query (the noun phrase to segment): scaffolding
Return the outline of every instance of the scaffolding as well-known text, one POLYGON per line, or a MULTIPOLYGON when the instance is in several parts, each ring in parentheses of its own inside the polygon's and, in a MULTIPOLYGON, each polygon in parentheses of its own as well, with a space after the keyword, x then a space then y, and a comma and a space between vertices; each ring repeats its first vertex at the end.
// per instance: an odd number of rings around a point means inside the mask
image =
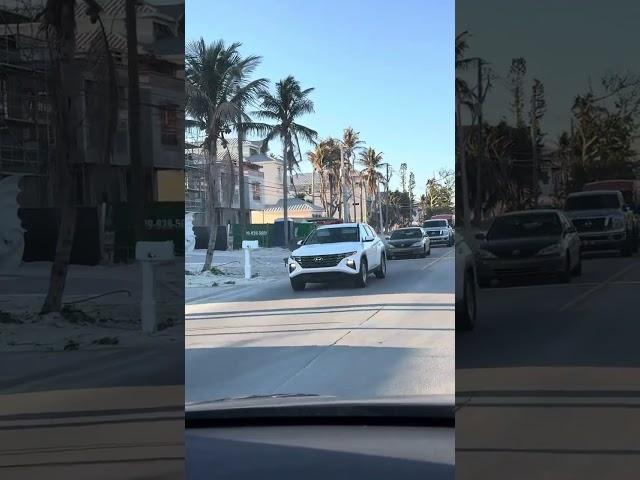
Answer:
POLYGON ((49 56, 47 44, 39 35, 38 24, 33 22, 32 15, 33 9, 28 1, 22 1, 10 9, 0 6, 0 175, 18 174, 44 176, 53 140, 50 117, 51 111, 48 92, 48 78, 49 56))

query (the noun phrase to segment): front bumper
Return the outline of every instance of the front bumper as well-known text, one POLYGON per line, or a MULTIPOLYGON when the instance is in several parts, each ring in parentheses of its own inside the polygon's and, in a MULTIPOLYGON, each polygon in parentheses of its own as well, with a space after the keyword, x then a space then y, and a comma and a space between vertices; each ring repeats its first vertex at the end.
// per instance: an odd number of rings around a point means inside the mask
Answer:
POLYGON ((623 246, 627 239, 626 230, 620 230, 618 231, 603 232, 591 233, 593 232, 585 233, 579 233, 580 238, 583 250, 595 250, 618 249, 623 246))
POLYGON ((392 257, 408 255, 413 255, 422 254, 425 248, 425 247, 421 245, 414 247, 407 247, 395 248, 387 247, 386 251, 387 255, 392 257))
POLYGON ((309 268, 303 268, 295 261, 289 260, 287 264, 288 273, 290 278, 294 278, 309 283, 321 283, 330 282, 336 280, 352 278, 359 274, 360 263, 360 259, 355 257, 350 257, 341 260, 339 264, 331 267, 309 268), (353 268, 347 265, 347 260, 351 260, 355 263, 353 268), (291 265, 296 266, 292 272, 291 265))
POLYGON ((554 276, 564 272, 566 264, 566 260, 564 256, 554 256, 552 257, 532 257, 524 259, 478 259, 476 264, 478 280, 483 283, 488 283, 494 279, 501 281, 508 280, 514 280, 535 277, 545 277, 554 276))
POLYGON ((432 245, 437 244, 448 244, 451 238, 447 235, 444 236, 429 236, 430 241, 432 245))

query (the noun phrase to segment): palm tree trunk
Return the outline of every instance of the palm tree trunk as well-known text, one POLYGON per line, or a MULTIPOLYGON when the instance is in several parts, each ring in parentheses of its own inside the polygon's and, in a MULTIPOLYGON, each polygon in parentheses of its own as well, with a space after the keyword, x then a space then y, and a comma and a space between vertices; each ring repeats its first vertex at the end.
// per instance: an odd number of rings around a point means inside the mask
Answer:
POLYGON ((284 226, 283 224, 284 232, 284 247, 288 249, 289 241, 288 214, 287 206, 288 194, 287 176, 288 174, 288 160, 287 156, 288 152, 289 134, 287 134, 284 139, 283 146, 283 211, 284 226))
MULTIPOLYGON (((60 207, 60 221, 55 255, 51 270, 48 292, 41 310, 41 314, 61 311, 63 297, 75 230, 76 209, 75 204, 75 183, 73 179, 72 165, 78 161, 79 151, 77 142, 79 117, 77 109, 77 105, 82 87, 79 74, 75 64, 76 39, 73 32, 66 32, 65 39, 60 52, 59 63, 54 73, 54 110, 57 114, 55 126, 56 138, 56 155, 54 173, 55 191, 60 207)), ((75 0, 66 0, 58 6, 62 18, 61 25, 75 25, 75 0)))
POLYGON ((202 272, 211 270, 211 265, 217 237, 217 223, 215 207, 216 203, 217 157, 217 131, 212 136, 214 140, 210 140, 208 165, 207 166, 207 187, 208 191, 207 200, 207 208, 209 227, 209 238, 205 260, 203 265, 202 272))
POLYGON ((140 104, 138 62, 138 50, 136 6, 136 0, 126 0, 126 23, 128 59, 127 63, 128 75, 128 120, 130 159, 132 178, 131 184, 134 188, 128 194, 132 206, 134 238, 136 242, 144 239, 144 232, 145 204, 147 200, 145 170, 143 163, 140 142, 140 104))
POLYGON ((245 187, 244 167, 243 150, 244 135, 242 119, 241 116, 238 121, 238 166, 239 176, 238 180, 239 184, 239 201, 240 217, 239 222, 242 234, 244 234, 246 223, 245 187))

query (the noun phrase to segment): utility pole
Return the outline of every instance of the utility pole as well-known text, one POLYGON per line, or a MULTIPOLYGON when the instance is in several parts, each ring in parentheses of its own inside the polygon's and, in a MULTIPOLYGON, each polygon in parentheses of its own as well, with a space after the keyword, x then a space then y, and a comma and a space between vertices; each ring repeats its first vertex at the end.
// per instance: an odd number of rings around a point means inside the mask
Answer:
POLYGON ((138 48, 136 19, 136 0, 126 0, 127 61, 128 65, 128 113, 129 145, 131 172, 131 189, 127 195, 132 205, 134 236, 136 242, 142 240, 144 233, 144 220, 146 199, 146 181, 140 145, 140 109, 138 58, 138 48))
POLYGON ((483 62, 481 58, 478 58, 477 81, 478 85, 477 104, 478 134, 478 143, 479 147, 478 152, 478 156, 476 170, 476 190, 474 210, 474 217, 476 224, 479 224, 481 220, 482 210, 482 182, 484 147, 484 142, 482 129, 483 127, 483 120, 482 105, 483 101, 482 72, 482 68, 483 62))
POLYGON ((363 222, 365 221, 364 217, 363 202, 364 201, 363 194, 364 186, 362 180, 359 184, 360 192, 360 221, 363 222))
POLYGON ((348 199, 348 195, 346 183, 346 171, 344 157, 344 149, 342 143, 340 143, 340 153, 342 178, 341 185, 342 192, 343 214, 343 222, 347 223, 350 221, 349 216, 348 199))

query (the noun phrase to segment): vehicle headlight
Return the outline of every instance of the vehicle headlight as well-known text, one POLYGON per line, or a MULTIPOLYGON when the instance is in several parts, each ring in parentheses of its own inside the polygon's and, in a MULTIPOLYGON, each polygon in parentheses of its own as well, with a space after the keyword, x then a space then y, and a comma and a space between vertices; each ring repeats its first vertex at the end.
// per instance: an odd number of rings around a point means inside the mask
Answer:
POLYGON ((611 220, 611 228, 614 229, 620 229, 624 228, 624 218, 622 217, 612 217, 611 220))
POLYGON ((397 248, 392 244, 388 244, 386 245, 390 248, 397 248))
POLYGON ((410 246, 414 247, 417 247, 422 245, 422 241, 418 241, 414 243, 410 246))
POLYGON ((487 250, 481 249, 479 249, 476 253, 477 256, 482 259, 489 259, 498 258, 493 253, 487 250))
POLYGON ((561 253, 561 246, 558 244, 552 244, 539 250, 536 255, 541 255, 539 256, 548 255, 557 255, 561 253))

